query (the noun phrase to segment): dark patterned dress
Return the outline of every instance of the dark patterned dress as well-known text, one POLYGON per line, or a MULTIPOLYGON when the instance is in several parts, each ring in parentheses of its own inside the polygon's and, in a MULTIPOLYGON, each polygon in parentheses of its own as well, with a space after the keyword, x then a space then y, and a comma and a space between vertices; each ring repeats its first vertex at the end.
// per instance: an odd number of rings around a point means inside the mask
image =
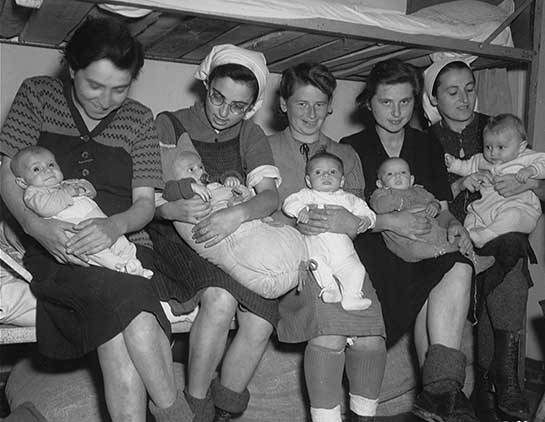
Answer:
MULTIPOLYGON (((138 102, 128 99, 115 111, 111 113, 89 132, 73 102, 71 84, 49 77, 35 77, 24 81, 17 94, 0 133, 0 153, 11 157, 22 148, 32 145, 42 146, 53 152, 66 178, 85 178, 93 184, 97 192, 96 202, 107 216, 127 210, 132 205, 132 189, 136 187, 158 187, 162 186, 159 147, 151 111, 138 102)), ((39 350, 47 356, 60 359, 76 358, 94 350, 121 332, 142 311, 154 313, 166 334, 170 334, 170 328, 151 280, 98 267, 86 267, 58 263, 49 253, 30 237, 24 237, 25 251, 24 264, 33 276, 31 288, 37 299, 37 336, 39 350)), ((146 268, 153 268, 153 251, 145 246, 138 246, 138 257, 146 268)), ((141 244, 146 237, 143 232, 128 238, 141 244)))

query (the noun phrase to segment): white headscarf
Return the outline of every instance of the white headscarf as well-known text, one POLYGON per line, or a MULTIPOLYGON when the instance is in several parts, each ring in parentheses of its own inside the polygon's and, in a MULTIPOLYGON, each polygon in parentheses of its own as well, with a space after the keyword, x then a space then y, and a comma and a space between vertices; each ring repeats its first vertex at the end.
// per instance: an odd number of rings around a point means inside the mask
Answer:
POLYGON ((207 81, 210 74, 215 67, 226 64, 238 64, 247 68, 253 73, 257 80, 258 84, 258 92, 256 101, 252 108, 246 112, 244 119, 249 119, 260 109, 263 104, 267 79, 269 72, 266 63, 265 56, 260 52, 249 50, 231 44, 215 45, 210 52, 201 63, 194 76, 197 79, 207 81))
POLYGON ((432 56, 433 63, 424 71, 424 81, 423 104, 424 111, 431 124, 433 124, 441 120, 441 116, 437 108, 431 104, 430 99, 433 95, 432 93, 434 85, 438 75, 444 67, 453 62, 463 62, 470 66, 470 63, 475 60, 476 56, 458 55, 456 53, 432 56))

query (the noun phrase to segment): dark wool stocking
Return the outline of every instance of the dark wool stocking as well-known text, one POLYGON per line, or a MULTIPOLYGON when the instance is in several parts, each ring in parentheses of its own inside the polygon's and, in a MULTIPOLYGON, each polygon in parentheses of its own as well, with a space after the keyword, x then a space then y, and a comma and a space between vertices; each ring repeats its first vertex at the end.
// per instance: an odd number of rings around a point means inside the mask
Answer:
POLYGON ((439 394, 459 389, 464 385, 465 376, 466 358, 464 354, 456 349, 447 347, 440 344, 432 344, 429 349, 423 367, 423 371, 422 380, 424 389, 435 394, 439 394))

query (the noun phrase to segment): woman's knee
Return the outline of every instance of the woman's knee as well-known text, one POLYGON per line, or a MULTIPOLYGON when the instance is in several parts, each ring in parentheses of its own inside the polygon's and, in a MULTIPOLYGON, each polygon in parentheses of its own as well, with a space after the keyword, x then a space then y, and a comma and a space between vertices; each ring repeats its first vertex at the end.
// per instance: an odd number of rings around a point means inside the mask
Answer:
POLYGON ((440 283, 432 289, 431 299, 434 295, 447 296, 452 300, 456 300, 456 298, 465 298, 469 297, 471 291, 472 275, 472 269, 469 264, 461 263, 456 263, 449 272, 447 272, 440 283))
POLYGON ((386 352, 385 340, 384 337, 378 336, 366 336, 362 337, 354 337, 351 345, 351 349, 371 352, 382 352, 382 351, 386 352))
POLYGON ((221 288, 211 287, 203 291, 200 301, 200 308, 199 313, 206 314, 210 317, 213 317, 218 320, 231 320, 234 316, 236 311, 237 303, 236 299, 226 290, 221 288))
POLYGON ((322 336, 316 337, 308 341, 310 345, 317 346, 335 351, 342 351, 346 347, 347 337, 345 336, 335 336, 332 335, 328 336, 322 336))

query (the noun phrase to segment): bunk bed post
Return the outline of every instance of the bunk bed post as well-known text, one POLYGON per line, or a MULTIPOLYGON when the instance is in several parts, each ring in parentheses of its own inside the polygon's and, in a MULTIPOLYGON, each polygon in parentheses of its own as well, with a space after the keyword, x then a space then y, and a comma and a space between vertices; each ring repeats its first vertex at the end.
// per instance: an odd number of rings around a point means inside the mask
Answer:
POLYGON ((540 71, 540 68, 545 68, 545 48, 542 48, 545 41, 545 20, 544 5, 542 0, 536 0, 534 8, 534 21, 533 29, 534 33, 533 40, 533 49, 537 53, 531 63, 529 71, 529 80, 527 102, 527 116, 528 135, 534 149, 540 151, 545 151, 545 112, 545 71, 540 71))

